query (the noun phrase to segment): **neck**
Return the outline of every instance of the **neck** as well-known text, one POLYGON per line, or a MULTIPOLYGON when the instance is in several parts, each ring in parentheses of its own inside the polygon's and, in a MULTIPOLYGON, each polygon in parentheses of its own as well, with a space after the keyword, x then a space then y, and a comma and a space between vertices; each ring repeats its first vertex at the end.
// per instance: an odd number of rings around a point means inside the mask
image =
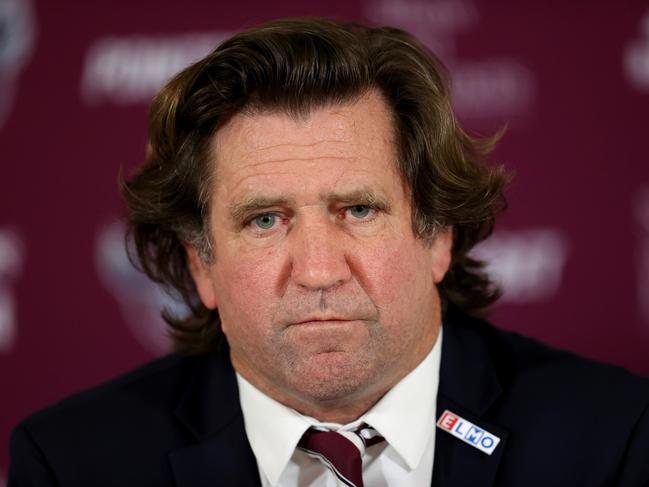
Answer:
POLYGON ((320 422, 326 423, 347 424, 354 422, 370 409, 383 397, 384 393, 360 402, 356 402, 349 404, 329 403, 326 401, 314 404, 288 405, 303 415, 314 418, 320 422))

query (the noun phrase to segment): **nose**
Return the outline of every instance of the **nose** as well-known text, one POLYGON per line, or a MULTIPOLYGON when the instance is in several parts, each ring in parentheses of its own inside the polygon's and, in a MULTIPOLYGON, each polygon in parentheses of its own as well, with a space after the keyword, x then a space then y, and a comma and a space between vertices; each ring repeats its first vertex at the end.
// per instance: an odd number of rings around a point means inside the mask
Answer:
POLYGON ((351 272, 346 253, 346 239, 344 233, 337 227, 336 223, 326 218, 318 218, 302 219, 294 229, 291 248, 291 277, 294 283, 309 290, 323 290, 342 284, 351 278, 351 272))

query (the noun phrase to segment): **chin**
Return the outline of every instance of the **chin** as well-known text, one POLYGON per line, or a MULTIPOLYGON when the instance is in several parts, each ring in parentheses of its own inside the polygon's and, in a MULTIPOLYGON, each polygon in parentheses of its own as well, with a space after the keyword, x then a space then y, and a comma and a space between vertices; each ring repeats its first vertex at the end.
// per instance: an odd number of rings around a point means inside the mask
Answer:
POLYGON ((289 376, 289 387, 293 390, 315 402, 327 402, 358 397, 367 389, 368 384, 372 383, 370 377, 374 376, 368 369, 367 364, 360 362, 352 355, 341 352, 320 353, 311 358, 307 363, 295 368, 289 376))

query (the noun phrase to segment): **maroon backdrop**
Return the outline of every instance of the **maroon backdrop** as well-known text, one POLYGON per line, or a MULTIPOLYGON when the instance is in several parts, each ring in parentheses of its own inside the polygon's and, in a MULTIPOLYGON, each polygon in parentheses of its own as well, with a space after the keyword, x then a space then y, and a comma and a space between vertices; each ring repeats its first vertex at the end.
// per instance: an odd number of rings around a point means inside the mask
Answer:
POLYGON ((120 166, 127 171, 142 161, 146 138, 146 109, 153 93, 171 74, 203 54, 226 35, 263 20, 288 15, 321 15, 401 26, 415 33, 444 59, 453 74, 455 106, 467 128, 486 135, 506 125, 507 131, 494 157, 517 174, 509 192, 510 206, 492 239, 478 249, 505 288, 505 296, 492 317, 497 324, 587 356, 624 366, 637 373, 649 375, 649 120, 649 7, 644 1, 546 2, 463 0, 347 0, 281 3, 247 0, 220 5, 206 1, 169 2, 0 0, 0 486, 8 464, 7 440, 10 429, 21 417, 74 391, 96 384, 165 352, 167 345, 158 310, 170 301, 130 268, 123 251, 122 207, 115 183, 120 166))

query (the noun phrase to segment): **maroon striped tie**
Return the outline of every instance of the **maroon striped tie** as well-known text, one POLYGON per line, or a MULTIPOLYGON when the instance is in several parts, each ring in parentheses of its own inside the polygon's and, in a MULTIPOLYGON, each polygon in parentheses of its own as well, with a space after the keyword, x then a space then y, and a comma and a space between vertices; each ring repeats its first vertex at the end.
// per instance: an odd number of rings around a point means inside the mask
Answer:
MULTIPOLYGON (((353 487, 363 487, 361 451, 354 443, 344 436, 334 431, 324 431, 311 428, 304 433, 297 446, 311 456, 317 458, 327 465, 344 484, 353 487)), ((384 440, 375 430, 364 424, 354 431, 362 441, 366 448, 384 440)))

